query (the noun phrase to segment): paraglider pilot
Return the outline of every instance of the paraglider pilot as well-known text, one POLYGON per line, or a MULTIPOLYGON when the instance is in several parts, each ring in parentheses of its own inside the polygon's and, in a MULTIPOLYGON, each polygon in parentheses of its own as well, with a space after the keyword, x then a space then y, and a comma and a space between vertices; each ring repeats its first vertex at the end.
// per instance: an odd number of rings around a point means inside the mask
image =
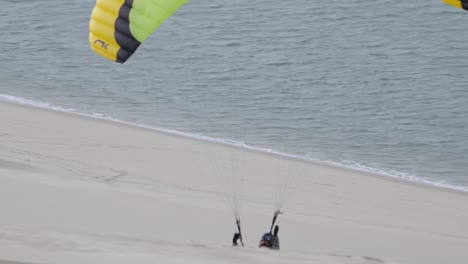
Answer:
POLYGON ((279 245, 279 236, 278 238, 279 227, 277 224, 275 227, 275 223, 279 214, 283 213, 279 210, 275 210, 271 226, 269 232, 264 234, 261 239, 259 245, 259 247, 266 247, 272 249, 279 250, 280 246, 279 245))
POLYGON ((242 246, 243 246, 242 239, 242 237, 240 233, 235 233, 233 237, 232 244, 233 242, 233 246, 238 246, 239 244, 238 245, 238 240, 240 240, 242 246))
POLYGON ((240 218, 238 217, 236 217, 236 225, 238 229, 238 232, 235 233, 232 240, 233 246, 237 246, 239 245, 237 241, 240 241, 241 246, 244 246, 244 244, 242 240, 241 227, 240 218))
POLYGON ((278 235, 279 229, 278 225, 276 225, 273 233, 269 232, 264 234, 262 237, 262 239, 260 241, 259 247, 264 247, 272 249, 279 250, 279 240, 278 235))

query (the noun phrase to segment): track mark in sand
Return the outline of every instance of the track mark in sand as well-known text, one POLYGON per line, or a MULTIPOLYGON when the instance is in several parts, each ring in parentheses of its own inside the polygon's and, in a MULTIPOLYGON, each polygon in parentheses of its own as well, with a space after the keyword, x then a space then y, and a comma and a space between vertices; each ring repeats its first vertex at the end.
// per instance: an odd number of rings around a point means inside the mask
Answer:
POLYGON ((368 263, 384 263, 384 261, 378 258, 374 257, 365 256, 361 258, 365 259, 368 263))
POLYGON ((99 178, 104 182, 108 183, 112 182, 116 182, 120 179, 128 175, 128 173, 127 171, 123 171, 115 170, 111 169, 112 172, 116 174, 115 175, 109 176, 101 176, 97 178, 99 178))
POLYGON ((23 161, 21 160, 16 160, 13 158, 6 156, 2 156, 4 157, 0 157, 0 167, 24 171, 34 172, 38 172, 43 171, 38 168, 36 168, 28 164, 28 160, 23 161))
POLYGON ((10 243, 15 243, 20 245, 24 245, 35 248, 36 248, 65 251, 66 250, 88 252, 85 250, 81 249, 77 243, 72 240, 67 239, 63 237, 59 238, 54 234, 46 234, 42 231, 38 230, 22 228, 23 227, 13 227, 3 230, 0 234, 0 240, 4 240, 10 243))
POLYGON ((86 175, 86 169, 85 165, 73 160, 68 160, 61 157, 52 156, 39 153, 18 149, 12 148, 7 151, 17 155, 21 156, 17 158, 27 157, 29 162, 35 162, 41 165, 50 166, 63 170, 74 175, 86 175))
POLYGON ((194 248, 208 248, 208 246, 203 244, 195 243, 192 243, 190 244, 187 245, 194 248))
POLYGON ((100 144, 97 144, 97 143, 95 144, 82 144, 79 146, 84 147, 91 147, 100 148, 104 145, 100 144))
POLYGON ((329 254, 329 256, 337 257, 350 259, 353 257, 351 255, 347 255, 333 254, 329 254))
POLYGON ((31 262, 26 262, 28 263, 24 262, 13 261, 7 260, 0 260, 0 264, 34 264, 31 262))
POLYGON ((376 264, 385 263, 384 261, 376 257, 368 256, 363 256, 361 257, 348 255, 332 254, 328 254, 328 256, 337 257, 341 258, 348 259, 352 262, 349 263, 357 263, 376 264), (364 262, 361 261, 364 260, 364 262))
POLYGON ((0 227, 0 242, 4 241, 9 244, 15 244, 38 249, 50 251, 75 252, 91 254, 102 252, 159 252, 178 251, 182 246, 200 249, 206 249, 208 247, 196 242, 190 243, 185 243, 147 239, 135 237, 118 236, 89 233, 74 232, 59 230, 33 228, 22 226, 8 226, 0 227))
MULTIPOLYGON (((27 161, 36 162, 40 167, 49 166, 59 169, 71 175, 68 176, 77 177, 83 179, 90 179, 106 183, 115 182, 128 175, 128 171, 110 168, 96 163, 87 163, 72 159, 68 159, 61 157, 32 152, 13 148, 8 151, 20 156, 15 158, 19 160, 24 156, 29 157, 27 161)), ((60 177, 64 175, 60 173, 60 177)), ((1 159, 0 164, 1 166, 1 159)))

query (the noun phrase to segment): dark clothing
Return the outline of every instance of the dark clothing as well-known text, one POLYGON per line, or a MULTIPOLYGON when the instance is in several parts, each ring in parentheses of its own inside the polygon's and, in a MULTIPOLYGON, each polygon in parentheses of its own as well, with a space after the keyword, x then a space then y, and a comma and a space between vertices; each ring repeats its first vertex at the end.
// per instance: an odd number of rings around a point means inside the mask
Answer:
POLYGON ((241 240, 241 235, 239 233, 235 233, 233 237, 232 244, 233 242, 233 246, 238 246, 237 240, 238 241, 240 238, 241 240))
POLYGON ((270 233, 265 233, 262 237, 261 241, 260 242, 259 247, 266 247, 272 249, 279 250, 279 238, 270 233))
POLYGON ((279 227, 280 226, 276 225, 272 235, 271 230, 269 233, 265 233, 262 237, 259 247, 266 247, 272 249, 279 250, 279 239, 278 237, 279 227))

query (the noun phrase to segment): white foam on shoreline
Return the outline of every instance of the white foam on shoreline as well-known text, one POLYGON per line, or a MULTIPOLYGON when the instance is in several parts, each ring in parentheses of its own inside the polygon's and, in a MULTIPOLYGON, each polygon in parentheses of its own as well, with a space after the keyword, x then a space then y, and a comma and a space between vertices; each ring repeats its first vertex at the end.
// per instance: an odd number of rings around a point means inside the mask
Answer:
POLYGON ((295 155, 281 152, 276 150, 257 147, 248 145, 244 143, 229 139, 215 138, 203 135, 183 132, 170 129, 158 128, 142 124, 132 123, 99 113, 82 113, 75 109, 57 106, 49 103, 41 102, 4 94, 0 94, 0 101, 8 102, 62 112, 75 114, 88 117, 115 122, 147 129, 186 137, 206 141, 239 147, 257 151, 269 153, 295 159, 299 159, 305 161, 313 162, 325 165, 331 165, 347 169, 351 169, 367 173, 374 174, 417 183, 465 192, 468 192, 468 187, 466 186, 456 185, 441 181, 430 180, 415 176, 406 173, 393 170, 385 170, 371 167, 352 161, 345 161, 339 162, 335 161, 323 160, 312 157, 295 155))

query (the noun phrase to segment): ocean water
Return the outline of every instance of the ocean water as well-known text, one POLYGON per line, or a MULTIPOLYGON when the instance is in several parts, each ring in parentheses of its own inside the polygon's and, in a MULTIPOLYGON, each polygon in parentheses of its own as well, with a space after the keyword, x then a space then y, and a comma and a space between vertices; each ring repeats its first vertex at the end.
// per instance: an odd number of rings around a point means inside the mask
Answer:
POLYGON ((445 5, 439 1, 351 0, 347 1, 211 0, 193 0, 179 10, 156 31, 124 65, 110 62, 94 54, 88 46, 88 23, 95 0, 3 0, 0 16, 0 98, 116 119, 131 123, 181 132, 198 137, 208 137, 311 159, 338 164, 392 176, 468 190, 468 34, 466 30, 468 13, 445 5))

